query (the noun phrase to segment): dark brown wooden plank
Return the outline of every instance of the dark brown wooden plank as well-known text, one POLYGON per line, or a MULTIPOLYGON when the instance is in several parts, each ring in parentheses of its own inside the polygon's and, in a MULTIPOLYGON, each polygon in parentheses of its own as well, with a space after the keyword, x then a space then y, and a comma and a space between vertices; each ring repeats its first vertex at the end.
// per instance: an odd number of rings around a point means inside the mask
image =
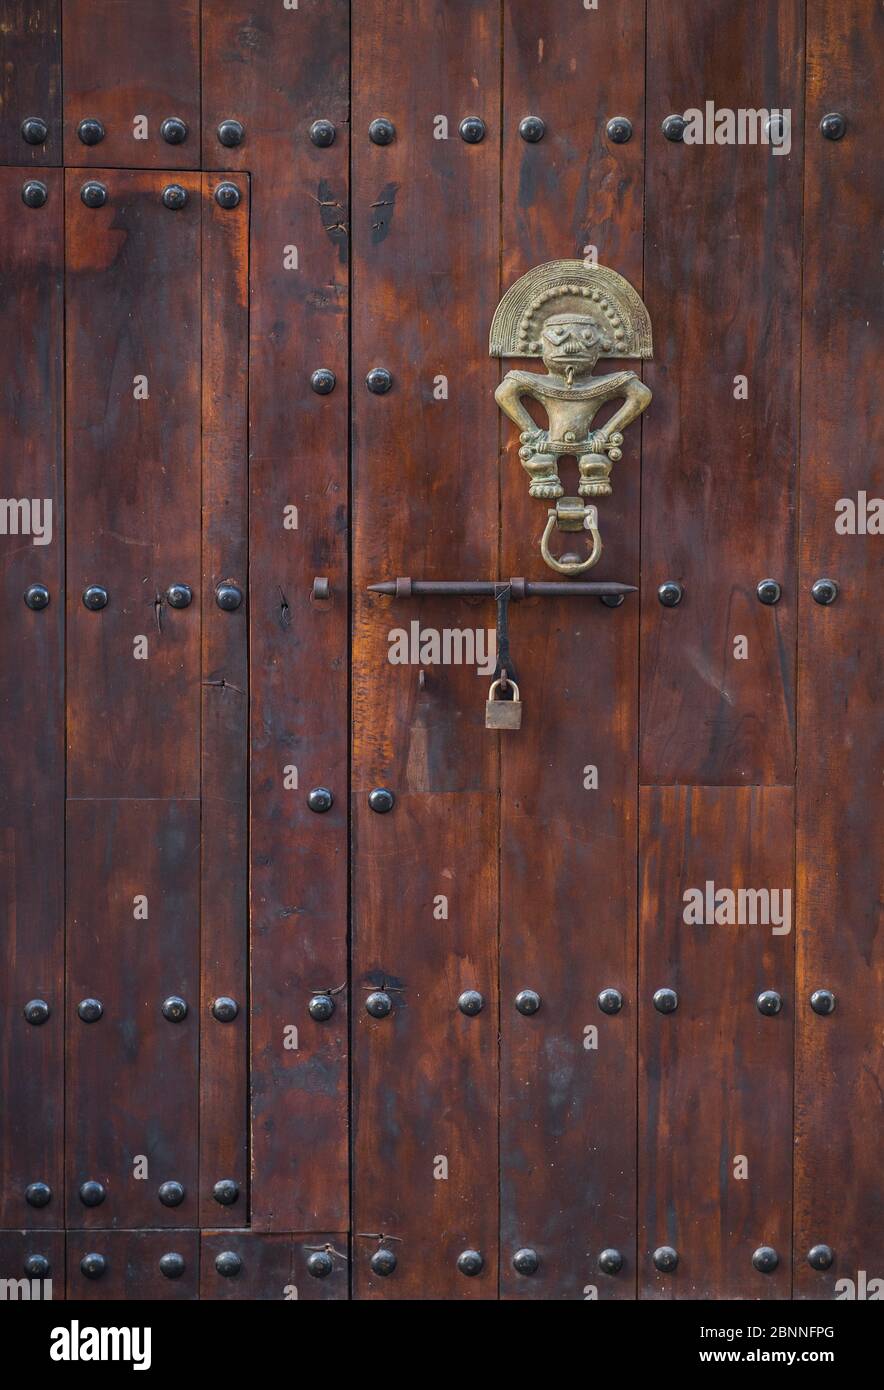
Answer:
POLYGON ((666 788, 643 788, 640 799, 639 1146, 639 1291, 641 1297, 691 1299, 770 1299, 789 1298, 792 1160, 792 1039, 794 1022, 793 797, 792 788, 666 788), (664 1274, 655 1267, 653 1251, 668 1246, 678 1251, 678 1269, 664 1274), (771 1273, 753 1267, 753 1254, 765 1245, 774 1248, 780 1262, 771 1273), (763 1014, 756 1001, 763 991, 775 991, 783 1001, 778 1014, 763 1014), (675 991, 678 1008, 665 1014, 652 1001, 658 990, 675 991), (735 899, 734 912, 742 921, 728 923, 728 897, 749 890, 753 901, 735 899), (693 920, 697 892, 702 896, 701 921, 693 920), (768 924, 764 923, 762 891, 769 893, 768 924), (718 922, 705 906, 718 901, 718 922))
POLYGON ((794 777, 795 501, 801 229, 801 155, 797 124, 803 101, 803 2, 795 0, 772 6, 762 1, 692 0, 680 5, 651 0, 648 7, 647 167, 645 281, 656 349, 644 376, 655 397, 645 418, 642 499, 642 714, 641 780, 646 783, 789 783, 794 777), (794 119, 791 154, 774 154, 771 146, 672 143, 661 134, 662 120, 713 100, 718 109, 790 108, 794 119), (682 583, 685 595, 677 608, 662 608, 655 593, 666 580, 682 583), (760 604, 755 586, 770 576, 783 586, 777 606, 760 604), (747 399, 735 397, 745 376, 747 399))
POLYGON ((211 168, 249 168, 252 179, 250 402, 251 912, 252 1224, 262 1229, 342 1229, 348 1221, 346 992, 336 993, 333 1019, 316 1023, 306 1011, 313 992, 346 986, 347 572, 347 102, 349 5, 306 0, 296 12, 269 1, 222 0, 204 13, 204 159, 211 168), (306 796, 316 785, 331 788, 336 805, 323 816, 308 810, 306 796), (227 118, 241 121, 246 135, 240 147, 223 147, 216 130, 227 118), (336 373, 335 391, 321 396, 310 389, 311 374, 322 367, 336 373), (310 124, 321 119, 334 123, 334 144, 319 147, 310 140, 310 124), (313 599, 315 578, 329 580, 330 599, 313 599))
POLYGON ((238 173, 235 182, 242 198, 237 208, 222 208, 214 197, 219 178, 205 173, 202 188, 202 278, 203 516, 202 592, 201 851, 200 1222, 208 1226, 245 1225, 248 1218, 248 823, 248 657, 246 607, 226 612, 215 602, 218 585, 232 583, 245 592, 247 580, 248 503, 247 414, 248 370, 248 177, 238 173), (217 1183, 235 1183, 239 1195, 227 1205, 216 1199, 217 1183), (239 1010, 234 1019, 226 1018, 218 999, 233 999, 239 1010))
POLYGON ((0 164, 29 166, 58 165, 62 162, 62 123, 60 0, 0 0, 0 31, 2 35, 2 65, 0 69, 0 164), (28 127, 29 138, 22 132, 25 121, 42 123, 46 134, 32 124, 28 127))
POLYGON ((486 356, 487 331, 498 296, 499 198, 499 17, 496 7, 424 0, 404 10, 373 2, 361 7, 353 48, 353 159, 354 293, 362 307, 353 321, 353 480, 359 502, 354 539, 353 806, 354 1174, 355 1290, 361 1298, 490 1298, 497 1292, 497 894, 497 739, 483 727, 487 684, 472 665, 431 665, 422 691, 416 665, 391 665, 389 635, 393 628, 486 629, 495 622, 492 604, 439 599, 402 603, 365 593, 369 582, 402 574, 423 578, 497 577, 496 367, 486 356), (383 1234, 399 1262, 392 1276, 374 1274, 370 1261, 383 1234), (394 1009, 386 1019, 368 1016, 365 1000, 383 984, 389 984, 394 1009), (459 138, 459 121, 477 114, 488 126, 484 142, 470 145, 459 138), (380 785, 395 793, 393 813, 378 816, 368 807, 368 792, 380 785), (392 372, 392 390, 380 396, 366 390, 366 375, 376 367, 392 372), (396 137, 387 145, 371 143, 368 125, 382 116, 393 122, 396 137), (484 995, 484 1009, 472 1018, 458 1011, 458 997, 467 988, 484 995), (465 1278, 456 1261, 467 1248, 479 1251, 485 1263, 479 1275, 465 1278), (448 139, 434 139, 434 121, 447 118, 448 139), (448 379, 447 399, 434 398, 439 375, 448 379))
POLYGON ((205 1231, 201 1237, 201 1298, 216 1301, 253 1300, 266 1301, 340 1301, 348 1298, 348 1233, 266 1234, 257 1232, 205 1231))
POLYGON ((198 593, 200 566, 200 175, 176 174, 173 179, 189 195, 186 206, 173 212, 161 200, 170 175, 113 170, 98 172, 108 194, 104 207, 86 207, 79 194, 87 179, 82 171, 67 172, 67 480, 76 504, 68 514, 68 795, 73 796, 197 796, 199 792, 199 604, 176 610, 165 599, 170 585, 184 583, 198 593), (90 584, 106 588, 110 603, 100 611, 87 611, 82 595, 90 584))
MULTIPOLYGON (((594 598, 536 598, 511 608, 511 638, 524 707, 522 730, 501 739, 501 1295, 537 1299, 630 1298, 635 1294, 635 1092, 637 594, 613 611, 594 598), (626 1002, 617 1016, 604 1016, 596 1001, 605 988, 617 988, 626 1002), (543 1001, 536 1016, 524 1017, 513 1004, 522 989, 534 989, 543 1001), (540 1268, 529 1278, 513 1269, 513 1255, 524 1248, 536 1251, 540 1268), (599 1271, 599 1254, 618 1249, 624 1264, 615 1276, 599 1271), (597 788, 586 789, 588 763, 597 769, 597 788)), ((534 265, 558 258, 583 259, 594 245, 598 262, 624 274, 641 293, 642 250, 644 3, 640 0, 592 11, 548 3, 504 7, 503 289, 534 265), (618 114, 632 121, 633 137, 623 145, 608 140, 606 123, 618 114), (520 120, 531 113, 547 127, 540 143, 527 143, 519 134, 520 120)), ((502 573, 556 579, 537 552, 549 505, 529 497, 516 428, 501 417, 502 573)), ((634 425, 615 470, 614 495, 599 506, 606 552, 589 577, 638 583, 640 426, 634 425)), ((577 464, 571 459, 560 466, 566 492, 577 493, 577 464)), ((597 375, 631 366, 602 360, 597 375)), ((501 369, 540 364, 504 361, 501 369)))
POLYGON ((64 141, 65 163, 85 167, 149 167, 175 169, 199 168, 200 144, 200 0, 63 0, 64 141), (96 143, 84 143, 77 132, 82 121, 99 121, 105 133, 96 143), (162 135, 163 123, 171 118, 183 122, 187 133, 182 141, 172 144, 162 135))
POLYGON ((21 193, 27 170, 0 169, 0 299, 4 305, 0 357, 0 490, 2 494, 0 660, 0 922, 4 968, 0 977, 0 1080, 4 1120, 0 1142, 0 1221, 7 1226, 58 1226, 63 1220, 63 1059, 64 691, 63 687, 64 555, 63 472, 63 179, 58 170, 41 171, 48 195, 44 207, 25 207, 21 193), (43 1207, 29 1206, 24 1193, 32 1183, 48 1184, 52 1199, 43 1207), (46 586, 49 606, 37 612, 22 600, 31 585, 46 586), (28 1022, 23 1011, 31 1000, 49 1006, 43 1022, 28 1022))
MULTIPOLYGON (((17 1301, 59 1301, 65 1298, 65 1232, 58 1230, 22 1231, 2 1230, 0 1234, 0 1269, 4 1280, 25 1281, 18 1284, 17 1301)), ((5 1299, 11 1302, 12 1294, 6 1293, 5 1299)))
POLYGON ((70 1230, 67 1237, 68 1297, 72 1300, 107 1301, 166 1301, 195 1300, 199 1295, 199 1237, 197 1232, 184 1230, 114 1231, 70 1230))
POLYGON ((868 1282, 884 1273, 884 1226, 880 1174, 882 1068, 880 1016, 884 970, 880 914, 880 829, 884 816, 880 706, 882 678, 880 534, 869 533, 869 508, 881 515, 884 478, 878 384, 880 377, 882 302, 880 276, 873 271, 882 216, 879 123, 882 16, 872 8, 814 0, 808 6, 808 87, 806 139, 804 323, 802 342, 802 419, 799 668, 798 937, 796 1082, 795 1295, 803 1299, 872 1297, 868 1282), (819 577, 832 577, 841 588, 831 607, 818 606, 808 592, 819 577), (818 122, 833 111, 846 117, 848 131, 838 143, 822 138, 818 122), (833 991, 837 1007, 831 1016, 818 1015, 808 1005, 812 993, 833 991), (835 1258, 826 1271, 808 1265, 808 1251, 819 1244, 831 1246, 835 1258))
POLYGON ((67 803, 67 1148, 68 1226, 79 1227, 195 1226, 197 1213, 199 973, 199 802, 93 800, 67 803), (161 1012, 165 1001, 175 995, 187 1001, 187 1017, 172 1022, 161 1012), (90 1181, 102 1184, 106 1195, 98 1205, 86 1205, 79 1189, 90 1181), (104 1012, 96 1021, 83 1021, 78 1007, 86 999, 99 1000, 104 1012), (162 1184, 182 1184, 184 1199, 169 1206, 159 1196, 162 1184))

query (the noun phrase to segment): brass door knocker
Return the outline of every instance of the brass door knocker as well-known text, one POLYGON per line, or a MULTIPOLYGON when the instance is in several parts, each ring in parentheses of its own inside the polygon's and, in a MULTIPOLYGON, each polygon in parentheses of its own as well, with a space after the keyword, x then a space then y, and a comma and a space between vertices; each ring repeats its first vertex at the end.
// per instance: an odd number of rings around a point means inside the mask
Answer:
POLYGON ((508 371, 494 394, 501 409, 520 429, 520 459, 530 479, 529 495, 557 503, 550 509, 540 548, 545 563, 562 574, 577 574, 595 565, 603 552, 595 506, 586 506, 580 498, 611 496, 611 467, 622 457, 623 431, 651 401, 651 392, 631 369, 597 377, 591 373, 600 357, 645 359, 652 356, 651 323, 644 303, 629 283, 611 269, 565 260, 534 267, 511 286, 498 306, 492 323, 489 348, 491 356, 542 357, 548 375, 519 370, 508 371), (553 529, 591 532, 593 549, 585 559, 552 556, 549 545, 553 529), (565 497, 558 469, 563 457, 576 458, 579 472, 578 497, 565 497), (604 403, 617 399, 624 403, 600 429, 592 430, 592 421, 604 403), (525 397, 537 401, 547 413, 547 427, 539 426, 523 403, 525 397))

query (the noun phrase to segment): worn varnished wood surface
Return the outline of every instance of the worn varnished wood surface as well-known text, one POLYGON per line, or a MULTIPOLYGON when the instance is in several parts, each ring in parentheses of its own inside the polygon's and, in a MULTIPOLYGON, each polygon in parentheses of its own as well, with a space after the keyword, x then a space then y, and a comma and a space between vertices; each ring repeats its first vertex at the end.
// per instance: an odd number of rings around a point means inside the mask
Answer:
POLYGON ((62 164, 61 0, 4 0, 0 14, 2 18, 3 61, 0 70, 0 165, 42 166, 62 164), (47 125, 47 140, 33 145, 22 138, 21 127, 27 117, 38 117, 47 125))

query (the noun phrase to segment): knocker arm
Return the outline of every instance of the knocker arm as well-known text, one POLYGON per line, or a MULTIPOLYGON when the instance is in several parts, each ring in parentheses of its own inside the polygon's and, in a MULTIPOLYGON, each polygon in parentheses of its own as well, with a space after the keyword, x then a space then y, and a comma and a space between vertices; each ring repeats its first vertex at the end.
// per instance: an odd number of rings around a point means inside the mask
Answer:
POLYGON ((527 431, 541 433, 541 430, 521 401, 521 397, 524 392, 524 386, 505 377, 495 391, 495 399, 501 409, 519 428, 523 432, 527 431))
POLYGON ((627 383, 622 392, 624 403, 618 410, 593 437, 599 436, 603 442, 615 433, 621 432, 646 409, 652 398, 652 392, 640 379, 636 378, 627 383))

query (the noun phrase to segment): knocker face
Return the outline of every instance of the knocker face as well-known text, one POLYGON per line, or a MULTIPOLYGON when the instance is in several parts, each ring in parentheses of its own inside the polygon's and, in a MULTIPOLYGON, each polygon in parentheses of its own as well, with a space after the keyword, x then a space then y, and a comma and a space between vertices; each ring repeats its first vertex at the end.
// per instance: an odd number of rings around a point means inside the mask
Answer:
POLYGON ((540 345, 542 360, 550 371, 570 377, 592 371, 601 353, 611 351, 612 345, 611 340, 601 332, 591 317, 575 314, 562 314, 549 317, 544 323, 540 345))

